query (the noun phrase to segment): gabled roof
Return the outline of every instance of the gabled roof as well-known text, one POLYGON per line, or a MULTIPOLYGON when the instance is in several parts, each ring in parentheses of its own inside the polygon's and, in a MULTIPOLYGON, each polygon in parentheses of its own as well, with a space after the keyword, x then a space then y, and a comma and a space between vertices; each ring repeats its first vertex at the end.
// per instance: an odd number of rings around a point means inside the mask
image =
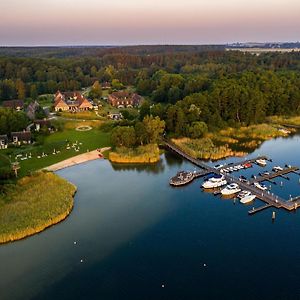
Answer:
POLYGON ((18 137, 18 140, 25 141, 31 140, 31 132, 29 131, 21 131, 19 132, 12 132, 11 135, 12 139, 14 137, 18 137))

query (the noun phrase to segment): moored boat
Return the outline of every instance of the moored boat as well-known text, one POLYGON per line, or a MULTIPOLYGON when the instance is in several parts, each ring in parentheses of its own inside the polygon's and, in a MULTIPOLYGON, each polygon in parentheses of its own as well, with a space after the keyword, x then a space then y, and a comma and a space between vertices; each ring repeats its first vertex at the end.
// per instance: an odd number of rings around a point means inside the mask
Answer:
POLYGON ((267 163, 265 159, 257 159, 256 162, 257 164, 263 167, 264 167, 268 164, 267 163))
POLYGON ((230 183, 232 184, 227 185, 225 188, 221 190, 221 194, 225 196, 229 195, 233 195, 236 194, 241 191, 241 190, 238 184, 234 183, 230 183))
POLYGON ((252 194, 251 193, 250 191, 243 190, 245 191, 242 191, 236 196, 241 199, 252 194))
POLYGON ((210 189, 220 187, 227 184, 227 182, 223 175, 216 175, 215 176, 206 181, 202 184, 202 187, 205 189, 210 189))
POLYGON ((184 185, 190 182, 194 179, 194 174, 191 172, 181 171, 177 173, 176 176, 172 177, 170 180, 170 185, 175 186, 179 186, 184 185))
POLYGON ((268 189, 267 188, 265 185, 255 182, 254 185, 255 187, 259 189, 264 191, 268 189))
POLYGON ((282 171, 283 171, 283 168, 279 166, 274 166, 273 169, 273 171, 277 172, 282 171))
POLYGON ((253 167, 252 166, 252 164, 250 163, 246 163, 242 166, 246 169, 253 167))
POLYGON ((241 197, 240 203, 245 204, 252 202, 256 197, 256 196, 251 194, 246 196, 242 198, 241 197))

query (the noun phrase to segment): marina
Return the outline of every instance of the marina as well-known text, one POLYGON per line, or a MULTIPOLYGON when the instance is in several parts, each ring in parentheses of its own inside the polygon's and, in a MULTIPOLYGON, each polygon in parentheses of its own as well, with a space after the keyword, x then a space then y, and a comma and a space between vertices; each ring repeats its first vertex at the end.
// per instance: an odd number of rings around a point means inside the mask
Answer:
MULTIPOLYGON (((284 168, 277 167, 274 172, 266 173, 257 177, 255 176, 250 180, 243 180, 223 171, 229 168, 233 168, 239 166, 255 164, 260 165, 265 165, 263 161, 267 162, 267 161, 271 162, 272 160, 265 156, 261 156, 232 164, 224 165, 221 167, 215 168, 210 166, 204 162, 194 158, 185 153, 172 142, 165 140, 165 146, 202 169, 201 171, 195 171, 196 176, 192 179, 196 178, 205 176, 209 174, 214 174, 217 176, 223 176, 226 181, 227 181, 228 185, 223 193, 219 191, 213 194, 217 195, 229 193, 228 188, 231 189, 234 184, 235 189, 233 194, 236 194, 242 190, 250 192, 254 196, 266 204, 266 205, 248 211, 249 215, 252 215, 265 209, 271 207, 279 209, 282 208, 289 211, 296 210, 300 205, 300 195, 287 200, 269 191, 261 182, 267 181, 275 183, 271 180, 280 177, 288 180, 289 178, 285 176, 291 173, 300 175, 297 171, 299 171, 298 167, 287 166, 284 168)), ((183 181, 182 185, 186 184, 192 181, 192 180, 188 182, 183 181)), ((232 169, 232 172, 240 170, 239 168, 237 169, 232 169)), ((172 186, 172 178, 170 183, 172 186)))

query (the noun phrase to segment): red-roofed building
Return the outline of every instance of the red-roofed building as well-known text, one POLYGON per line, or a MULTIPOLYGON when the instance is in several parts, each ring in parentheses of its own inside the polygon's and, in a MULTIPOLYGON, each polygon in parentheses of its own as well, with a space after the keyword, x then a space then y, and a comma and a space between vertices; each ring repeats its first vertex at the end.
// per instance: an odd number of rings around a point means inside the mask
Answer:
POLYGON ((72 92, 65 92, 63 93, 59 91, 55 94, 54 107, 55 111, 76 111, 89 110, 93 108, 93 107, 92 103, 79 92, 78 91, 72 92))
POLYGON ((109 95, 108 97, 108 101, 112 106, 120 108, 127 107, 134 107, 139 106, 142 97, 135 93, 132 93, 128 91, 118 91, 120 92, 115 92, 109 95))
POLYGON ((24 101, 22 100, 6 100, 8 101, 3 101, 3 104, 2 102, 3 107, 14 109, 18 111, 22 110, 24 107, 24 101))

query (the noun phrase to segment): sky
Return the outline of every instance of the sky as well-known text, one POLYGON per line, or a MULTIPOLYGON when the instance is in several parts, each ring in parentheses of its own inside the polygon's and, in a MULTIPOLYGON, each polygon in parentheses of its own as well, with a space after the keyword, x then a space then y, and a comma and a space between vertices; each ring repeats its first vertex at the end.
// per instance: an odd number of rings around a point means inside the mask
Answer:
POLYGON ((219 44, 237 42, 259 42, 300 41, 300 0, 104 0, 0 0, 0 46, 55 45, 122 45, 145 44, 219 44))

